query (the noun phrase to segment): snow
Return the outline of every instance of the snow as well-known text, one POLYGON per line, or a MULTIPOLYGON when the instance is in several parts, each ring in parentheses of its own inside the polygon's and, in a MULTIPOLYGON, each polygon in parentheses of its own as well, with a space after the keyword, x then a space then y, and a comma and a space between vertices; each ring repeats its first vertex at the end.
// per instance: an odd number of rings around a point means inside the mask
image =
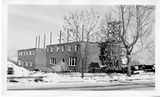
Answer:
POLYGON ((14 72, 13 75, 7 75, 10 76, 17 76, 15 77, 22 76, 28 76, 31 72, 28 70, 22 67, 20 67, 16 65, 11 62, 8 61, 7 65, 8 63, 8 67, 9 67, 13 68, 14 72))
POLYGON ((140 72, 140 74, 136 74, 129 77, 125 74, 115 73, 110 74, 102 73, 84 73, 84 77, 82 80, 81 75, 82 74, 77 72, 69 73, 51 73, 35 72, 31 72, 22 67, 20 67, 10 62, 8 62, 8 67, 10 67, 14 68, 15 72, 12 76, 19 77, 25 77, 23 78, 17 78, 13 79, 19 82, 9 82, 8 80, 8 85, 7 83, 9 89, 13 89, 18 88, 16 89, 23 88, 30 88, 43 87, 68 86, 88 85, 107 84, 109 84, 117 82, 123 82, 140 81, 145 82, 149 81, 150 82, 154 82, 155 77, 155 73, 151 72, 152 73, 140 72), (35 82, 35 78, 36 79, 43 76, 42 81, 35 82))
POLYGON ((122 84, 124 83, 122 82, 139 82, 143 83, 148 82, 154 83, 154 73, 146 73, 138 75, 133 75, 130 77, 125 76, 127 75, 121 74, 114 74, 102 76, 101 77, 97 76, 99 74, 85 74, 91 76, 87 76, 82 79, 79 75, 80 75, 80 73, 76 74, 78 73, 65 74, 67 75, 63 74, 51 73, 43 74, 43 76, 45 76, 43 79, 43 81, 36 82, 32 79, 18 79, 19 82, 18 83, 8 82, 8 89, 20 89, 37 88, 45 88, 68 87, 88 86, 101 85, 109 85, 117 83, 122 84))

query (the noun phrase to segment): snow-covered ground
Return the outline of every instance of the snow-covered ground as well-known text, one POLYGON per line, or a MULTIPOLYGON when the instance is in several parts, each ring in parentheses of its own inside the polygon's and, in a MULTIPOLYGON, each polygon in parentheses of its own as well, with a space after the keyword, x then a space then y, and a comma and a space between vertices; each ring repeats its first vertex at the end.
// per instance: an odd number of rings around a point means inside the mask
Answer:
MULTIPOLYGON (((62 87, 77 86, 81 86, 96 85, 100 85, 116 83, 123 82, 144 82, 142 83, 149 82, 154 83, 155 78, 155 74, 151 72, 152 73, 148 73, 142 72, 139 74, 133 75, 130 77, 129 78, 126 74, 112 73, 114 74, 98 73, 87 73, 83 74, 86 76, 82 79, 81 77, 81 73, 50 73, 36 72, 32 72, 28 71, 21 67, 14 66, 14 64, 12 64, 15 69, 17 70, 14 76, 17 76, 22 78, 17 78, 11 79, 16 81, 18 82, 10 82, 8 79, 7 88, 10 89, 22 89, 31 88, 35 88, 40 87, 38 88, 53 87, 59 87, 64 86, 62 87), (35 81, 35 79, 39 79, 39 81, 35 81), (40 77, 42 78, 37 78, 40 77)), ((11 63, 10 64, 11 66, 11 63)))

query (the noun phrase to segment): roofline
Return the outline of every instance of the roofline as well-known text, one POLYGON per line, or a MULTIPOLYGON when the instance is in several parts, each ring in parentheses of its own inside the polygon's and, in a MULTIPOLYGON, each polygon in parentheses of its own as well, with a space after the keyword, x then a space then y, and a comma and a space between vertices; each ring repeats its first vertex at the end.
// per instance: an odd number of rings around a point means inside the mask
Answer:
POLYGON ((25 49, 20 49, 16 51, 22 51, 31 50, 42 49, 46 49, 44 48, 29 48, 25 49))
MULTIPOLYGON (((63 45, 75 43, 87 43, 86 41, 76 41, 74 42, 69 42, 67 43, 68 42, 64 43, 59 44, 61 43, 54 44, 46 45, 46 47, 50 46, 54 46, 63 45)), ((97 44, 99 43, 97 42, 88 42, 88 43, 97 44)))

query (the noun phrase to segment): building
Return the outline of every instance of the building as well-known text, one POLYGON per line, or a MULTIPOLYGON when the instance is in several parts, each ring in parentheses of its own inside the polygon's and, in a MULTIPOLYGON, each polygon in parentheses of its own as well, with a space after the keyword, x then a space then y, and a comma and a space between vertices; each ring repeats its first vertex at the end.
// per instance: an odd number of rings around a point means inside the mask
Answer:
MULTIPOLYGON (((18 50, 18 65, 30 70, 38 70, 46 72, 61 72, 65 71, 76 72, 82 72, 83 69, 83 72, 88 72, 89 70, 89 65, 92 63, 98 64, 101 66, 103 65, 99 58, 100 54, 100 48, 98 43, 94 42, 86 42, 82 41, 80 42, 73 42, 57 44, 47 45, 45 49, 39 48, 35 48, 18 50)), ((114 48, 114 51, 118 50, 119 52, 119 48, 114 48)), ((111 47, 106 48, 109 50, 110 48, 111 47)))
POLYGON ((80 41, 82 42, 77 42, 63 43, 59 44, 49 45, 46 47, 47 53, 46 51, 47 59, 47 63, 48 67, 55 68, 53 67, 57 65, 58 64, 63 63, 67 64, 67 71, 76 72, 81 72, 83 67, 83 70, 84 72, 88 72, 88 68, 89 64, 95 62, 93 63, 97 63, 100 64, 99 57, 99 50, 100 52, 98 45, 98 43, 92 42, 86 43, 88 42, 80 41), (86 52, 88 53, 85 53, 86 48, 87 46, 87 50, 86 52), (86 61, 87 62, 83 62, 85 61, 84 59, 86 59, 86 61), (84 56, 87 55, 86 57, 84 56), (86 63, 86 65, 84 64, 86 63), (83 63, 83 66, 82 65, 83 63))
POLYGON ((18 50, 18 59, 17 61, 19 66, 21 66, 27 69, 32 70, 38 69, 42 67, 46 67, 46 50, 42 48, 32 48, 28 49, 24 49, 18 50))

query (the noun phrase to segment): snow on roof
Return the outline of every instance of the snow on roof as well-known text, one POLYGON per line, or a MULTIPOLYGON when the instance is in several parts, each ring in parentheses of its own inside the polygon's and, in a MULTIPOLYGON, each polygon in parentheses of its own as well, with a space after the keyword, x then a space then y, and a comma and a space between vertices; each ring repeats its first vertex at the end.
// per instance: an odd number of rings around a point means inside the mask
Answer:
POLYGON ((29 75, 30 71, 22 67, 16 66, 18 65, 11 63, 13 62, 8 61, 7 63, 8 67, 9 67, 13 68, 14 72, 14 74, 12 75, 17 76, 25 76, 29 75))

